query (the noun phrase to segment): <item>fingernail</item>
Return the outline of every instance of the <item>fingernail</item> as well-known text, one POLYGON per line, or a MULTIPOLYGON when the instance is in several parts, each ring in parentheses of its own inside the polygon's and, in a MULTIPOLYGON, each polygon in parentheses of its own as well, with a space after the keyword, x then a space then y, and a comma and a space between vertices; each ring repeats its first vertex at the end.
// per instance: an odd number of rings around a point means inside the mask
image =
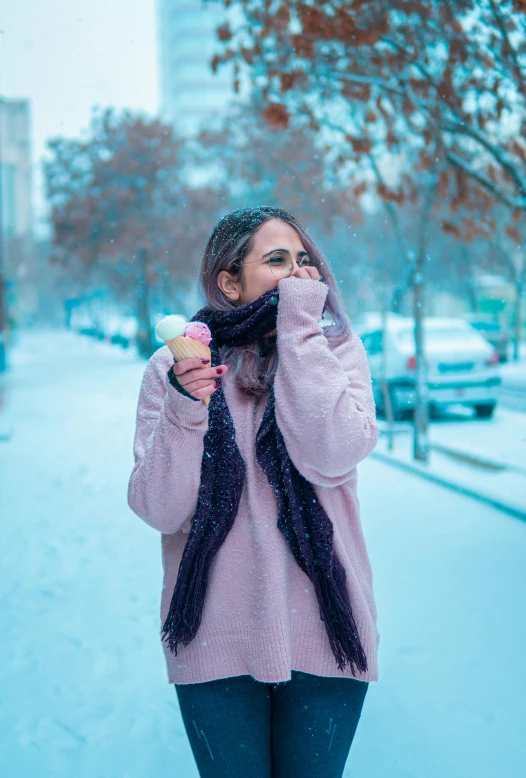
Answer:
POLYGON ((204 364, 210 363, 208 362, 211 360, 202 358, 201 361, 204 364))
POLYGON ((219 388, 220 385, 218 381, 216 379, 215 383, 215 387, 216 389, 219 388))
POLYGON ((222 374, 223 370, 222 368, 217 368, 216 371, 217 374, 220 375, 222 374))

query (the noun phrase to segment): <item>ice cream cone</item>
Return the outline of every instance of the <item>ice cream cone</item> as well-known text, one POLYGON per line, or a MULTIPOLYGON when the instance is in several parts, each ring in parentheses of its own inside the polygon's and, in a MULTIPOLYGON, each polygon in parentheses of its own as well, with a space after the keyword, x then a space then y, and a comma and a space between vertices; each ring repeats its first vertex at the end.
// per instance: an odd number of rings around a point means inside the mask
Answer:
MULTIPOLYGON (((186 322, 182 316, 174 314, 164 317, 156 326, 156 333, 159 338, 164 341, 177 361, 189 358, 200 357, 209 360, 208 366, 211 366, 212 355, 209 347, 212 337, 209 327, 206 323, 197 321, 186 322)), ((201 399, 207 406, 210 401, 210 396, 201 399)))
MULTIPOLYGON (((190 337, 180 336, 164 341, 177 361, 187 358, 191 358, 198 357, 210 360, 209 366, 211 366, 211 352, 209 346, 202 341, 190 337)), ((203 402, 208 405, 210 400, 210 396, 203 398, 203 402)))

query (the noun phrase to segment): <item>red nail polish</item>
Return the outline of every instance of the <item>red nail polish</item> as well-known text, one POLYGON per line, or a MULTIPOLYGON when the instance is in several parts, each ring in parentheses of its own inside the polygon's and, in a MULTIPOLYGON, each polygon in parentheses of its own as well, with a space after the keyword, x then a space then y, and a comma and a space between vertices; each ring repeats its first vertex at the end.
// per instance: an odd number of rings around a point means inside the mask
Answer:
POLYGON ((220 385, 218 381, 216 379, 215 383, 215 387, 216 389, 219 388, 220 385))
POLYGON ((223 371, 223 369, 221 368, 217 368, 216 371, 218 375, 221 375, 223 371))
POLYGON ((208 362, 211 360, 202 358, 201 361, 204 364, 210 363, 208 362))

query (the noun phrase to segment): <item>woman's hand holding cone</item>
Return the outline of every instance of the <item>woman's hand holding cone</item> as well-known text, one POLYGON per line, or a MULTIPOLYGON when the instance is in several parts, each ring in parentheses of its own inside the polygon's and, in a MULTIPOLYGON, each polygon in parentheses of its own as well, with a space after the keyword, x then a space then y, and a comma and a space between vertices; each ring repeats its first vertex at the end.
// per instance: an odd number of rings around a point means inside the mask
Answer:
POLYGON ((212 368, 209 363, 212 357, 209 345, 212 337, 209 327, 206 323, 197 321, 186 322, 181 315, 174 314, 164 317, 156 326, 156 335, 166 343, 176 360, 172 368, 173 373, 180 385, 194 398, 203 401, 207 406, 211 395, 219 386, 217 377, 226 373, 228 365, 220 365, 212 368))
POLYGON ((206 401, 205 398, 209 398, 216 390, 219 386, 217 379, 220 375, 225 375, 229 366, 225 364, 214 367, 209 367, 205 366, 199 357, 181 359, 173 365, 172 370, 179 384, 193 397, 197 399, 206 401))

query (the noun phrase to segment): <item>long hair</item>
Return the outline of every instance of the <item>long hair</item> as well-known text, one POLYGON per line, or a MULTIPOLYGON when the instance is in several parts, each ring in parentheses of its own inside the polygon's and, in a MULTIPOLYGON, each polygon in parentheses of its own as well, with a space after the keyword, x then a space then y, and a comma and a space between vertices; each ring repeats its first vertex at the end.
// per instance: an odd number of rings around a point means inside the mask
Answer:
MULTIPOLYGON (((226 297, 218 285, 218 276, 221 271, 228 271, 237 282, 244 288, 243 260, 252 249, 255 234, 266 221, 276 218, 288 223, 296 230, 313 264, 318 270, 329 288, 325 308, 331 315, 332 323, 323 329, 327 340, 335 346, 350 338, 352 332, 334 276, 321 251, 299 222, 290 214, 282 209, 269 206, 255 207, 243 207, 232 211, 219 220, 211 232, 201 260, 199 283, 209 306, 215 310, 227 310, 240 305, 226 297)), ((278 360, 276 338, 272 336, 258 340, 248 346, 236 347, 224 346, 220 348, 220 361, 233 369, 236 384, 242 391, 253 396, 259 396, 265 393, 272 385, 277 368, 278 360)))

